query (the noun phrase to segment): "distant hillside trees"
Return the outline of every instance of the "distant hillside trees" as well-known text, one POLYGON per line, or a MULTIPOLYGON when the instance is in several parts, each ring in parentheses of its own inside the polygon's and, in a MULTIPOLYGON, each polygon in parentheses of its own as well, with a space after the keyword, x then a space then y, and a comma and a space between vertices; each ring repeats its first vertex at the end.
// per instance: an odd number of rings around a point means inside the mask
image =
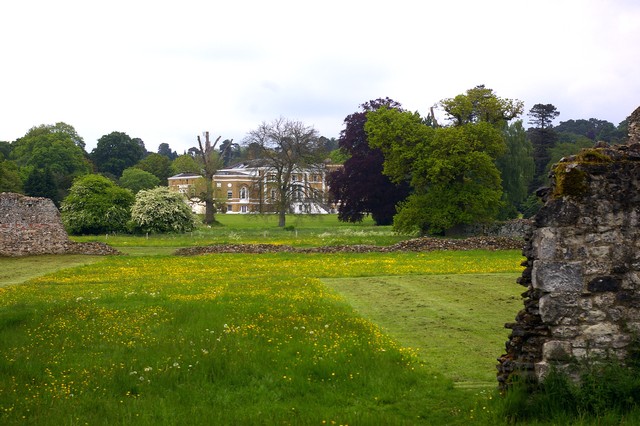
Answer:
POLYGON ((504 204, 499 216, 500 219, 508 219, 517 217, 523 203, 527 198, 529 194, 529 186, 534 177, 535 167, 533 156, 533 148, 525 130, 521 120, 517 120, 512 123, 505 125, 502 131, 506 146, 506 152, 496 159, 496 165, 500 172, 502 182, 503 194, 502 200, 504 204))

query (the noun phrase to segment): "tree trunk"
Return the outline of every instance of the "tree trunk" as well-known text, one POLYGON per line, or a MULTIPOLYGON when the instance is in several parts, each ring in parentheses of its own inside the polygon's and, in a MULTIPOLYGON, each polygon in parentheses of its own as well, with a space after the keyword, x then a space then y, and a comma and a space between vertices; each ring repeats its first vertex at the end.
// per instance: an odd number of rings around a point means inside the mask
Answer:
POLYGON ((212 200, 205 200, 205 216, 203 222, 203 223, 207 225, 211 225, 216 222, 215 221, 214 210, 214 205, 212 200))
POLYGON ((205 201, 205 217, 203 222, 207 225, 211 225, 215 223, 215 211, 214 198, 212 178, 208 178, 205 201))
POLYGON ((284 209, 280 209, 279 214, 278 212, 279 218, 278 226, 281 227, 285 227, 286 219, 286 212, 284 209))

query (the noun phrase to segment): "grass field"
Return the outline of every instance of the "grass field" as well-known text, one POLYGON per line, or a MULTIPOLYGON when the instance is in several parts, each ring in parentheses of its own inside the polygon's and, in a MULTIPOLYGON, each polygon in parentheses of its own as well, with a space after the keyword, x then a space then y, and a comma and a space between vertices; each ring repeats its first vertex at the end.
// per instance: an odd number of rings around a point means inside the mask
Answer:
POLYGON ((224 254, 186 258, 162 255, 113 257, 0 288, 0 381, 0 422, 8 424, 330 424, 467 424, 479 390, 454 387, 454 382, 492 387, 490 376, 506 335, 501 325, 515 316, 518 288, 511 280, 520 268, 519 252, 469 252, 305 255, 297 254, 224 254), (514 309, 477 311, 487 321, 465 330, 461 324, 471 309, 479 309, 478 294, 498 291, 506 305, 513 301, 514 309), (356 288, 381 288, 389 287, 370 300, 372 307, 393 296, 397 301, 395 316, 416 319, 387 321, 392 314, 376 314, 365 308, 356 288), (446 363, 461 354, 450 350, 467 346, 478 331, 496 338, 486 342, 483 351, 468 354, 468 361, 446 363), (460 272, 470 279, 455 286, 445 281, 460 272), (435 341, 443 336, 435 330, 447 326, 448 343, 441 345, 435 341), (438 301, 426 298, 434 289, 447 287, 438 301), (446 297, 459 298, 466 287, 469 297, 443 305, 446 297), (434 333, 413 333, 418 327, 434 333))
POLYGON ((124 235, 81 236, 72 238, 77 241, 93 241, 104 242, 117 247, 125 253, 137 255, 169 254, 176 248, 180 247, 219 244, 275 244, 305 247, 358 244, 377 245, 390 245, 408 238, 406 236, 395 234, 389 226, 373 226, 373 221, 369 218, 358 224, 347 224, 338 221, 336 215, 320 215, 288 216, 286 229, 277 227, 277 215, 234 215, 220 214, 216 215, 219 225, 210 227, 200 227, 196 231, 185 234, 136 236, 124 235))

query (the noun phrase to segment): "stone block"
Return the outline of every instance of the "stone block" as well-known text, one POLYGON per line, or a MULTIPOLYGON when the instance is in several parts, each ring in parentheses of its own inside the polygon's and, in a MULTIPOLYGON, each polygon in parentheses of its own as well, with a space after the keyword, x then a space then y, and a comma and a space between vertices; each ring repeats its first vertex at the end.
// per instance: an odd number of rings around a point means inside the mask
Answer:
POLYGON ((543 344, 543 360, 548 361, 570 361, 573 356, 572 347, 571 342, 565 341, 551 340, 553 341, 548 341, 543 344))
POLYGON ((551 326, 560 325, 575 325, 578 321, 578 316, 581 311, 578 304, 579 295, 570 293, 557 293, 555 294, 548 294, 541 297, 539 301, 539 313, 543 323, 551 326))
POLYGON ((533 288, 539 289, 544 292, 551 293, 570 293, 581 292, 584 286, 583 279, 583 267, 582 262, 563 262, 536 260, 533 265, 532 278, 532 284, 533 288))
POLYGON ((618 326, 612 323, 601 322, 601 323, 592 325, 585 328, 583 332, 583 335, 586 341, 595 343, 596 345, 600 345, 605 346, 609 345, 615 340, 617 335, 619 335, 620 331, 618 326))

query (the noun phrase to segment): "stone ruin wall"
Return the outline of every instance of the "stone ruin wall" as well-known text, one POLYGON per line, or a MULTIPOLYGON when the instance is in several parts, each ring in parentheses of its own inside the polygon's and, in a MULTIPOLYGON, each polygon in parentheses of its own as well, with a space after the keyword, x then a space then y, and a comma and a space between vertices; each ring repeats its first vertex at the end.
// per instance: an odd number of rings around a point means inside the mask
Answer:
POLYGON ((552 185, 538 192, 546 204, 536 216, 532 230, 525 239, 525 270, 517 282, 528 288, 523 294, 525 307, 518 313, 514 322, 504 326, 512 331, 506 344, 506 354, 499 358, 498 381, 501 388, 508 386, 514 374, 537 383, 554 367, 577 379, 585 362, 606 358, 624 361, 632 349, 637 349, 640 338, 640 126, 640 107, 631 115, 629 144, 610 147, 604 143, 558 162, 551 175, 552 185))
POLYGON ((102 243, 78 243, 70 241, 61 221, 59 212, 52 201, 46 198, 28 197, 13 193, 0 193, 0 256, 21 256, 51 254, 84 254, 101 255, 118 254, 118 251, 102 243))

